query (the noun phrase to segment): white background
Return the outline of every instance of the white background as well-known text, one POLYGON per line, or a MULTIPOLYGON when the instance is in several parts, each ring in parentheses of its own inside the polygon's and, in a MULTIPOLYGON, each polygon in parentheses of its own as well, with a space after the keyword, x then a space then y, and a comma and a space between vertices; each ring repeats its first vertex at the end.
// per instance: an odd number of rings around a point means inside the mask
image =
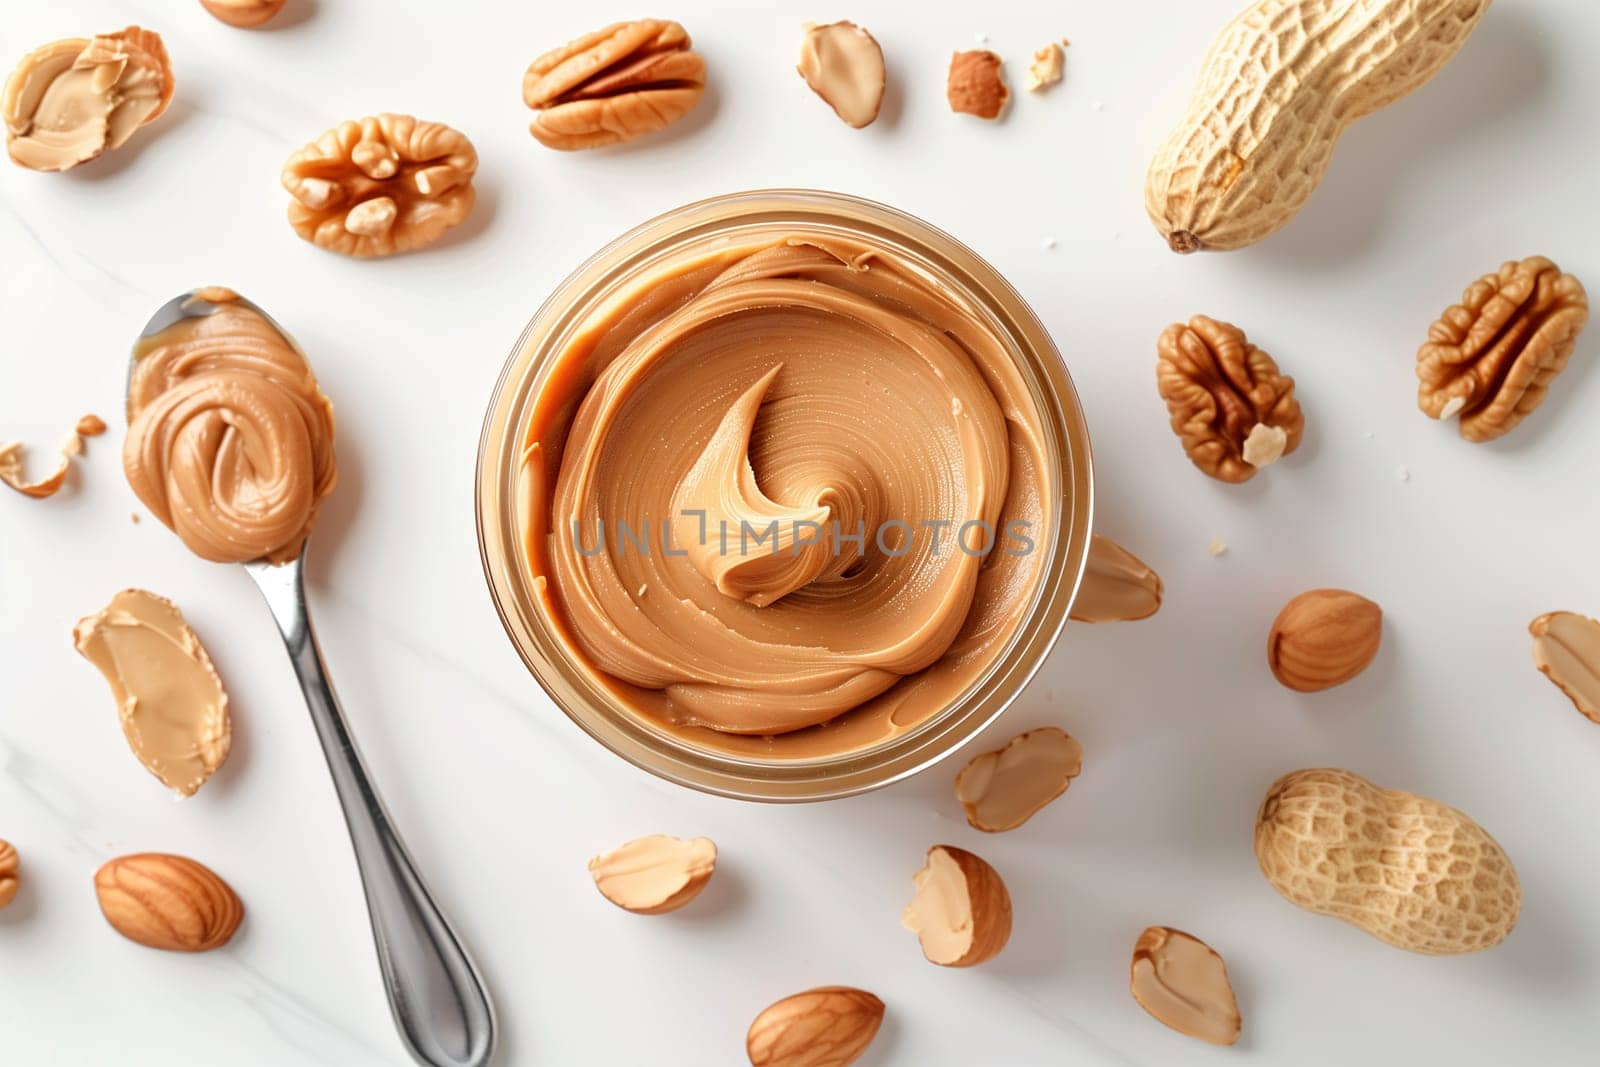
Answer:
POLYGON ((151 310, 182 289, 223 282, 256 299, 298 334, 338 411, 341 485, 322 513, 309 563, 313 611, 357 736, 426 876, 480 961, 501 1011, 504 1064, 705 1066, 742 1062, 744 1028, 768 1001, 820 983, 860 984, 889 1003, 884 1029, 864 1065, 1593 1063, 1600 982, 1600 731, 1532 668, 1526 623, 1553 608, 1598 614, 1600 327, 1592 327, 1546 405, 1501 443, 1471 446, 1416 411, 1413 354, 1429 324, 1469 281, 1507 258, 1542 253, 1597 286, 1596 6, 1502 0, 1435 83, 1348 132, 1325 183, 1291 227, 1246 252, 1180 258, 1168 252, 1143 216, 1141 184, 1151 152, 1180 115, 1207 43, 1239 2, 763 5, 682 0, 649 13, 682 19, 707 59, 712 85, 702 106, 672 132, 616 150, 555 154, 528 138, 519 76, 534 55, 635 8, 458 0, 295 0, 269 31, 230 30, 189 1, 8 3, 0 20, 0 63, 51 39, 141 23, 164 33, 179 81, 172 110, 123 151, 65 176, 0 166, 0 436, 29 440, 39 461, 83 411, 112 421, 60 497, 41 503, 0 492, 0 830, 23 854, 25 888, 0 918, 0 1059, 8 1063, 399 1063, 344 826, 270 616, 241 571, 202 563, 139 510, 118 469, 125 352, 151 310), (1150 560, 1167 581, 1163 611, 1147 623, 1070 628, 1038 681, 984 740, 1055 722, 1084 742, 1087 768, 1067 796, 1017 832, 990 838, 967 828, 949 789, 957 762, 872 796, 817 806, 765 808, 696 795, 649 778, 589 742, 538 690, 502 634, 480 574, 473 519, 473 471, 481 416, 504 357, 541 298, 593 248, 651 215, 705 195, 768 185, 822 186, 881 199, 942 226, 989 257, 1032 302, 1057 339, 1090 415, 1100 489, 1097 526, 1150 560), (1282 901, 1257 873, 1250 834, 1260 795, 1283 771, 1335 764, 1460 806, 1490 828, 1518 865, 1526 897, 1520 926, 1501 948, 1463 959, 1412 956, 1282 901), (287 153, 338 121, 380 110, 408 111, 462 128, 482 155, 475 213, 435 249, 386 262, 348 261, 302 243, 285 224, 277 170, 287 153), (71 624, 129 584, 174 596, 209 646, 235 698, 235 754, 199 796, 176 804, 126 751, 104 682, 70 647, 71 624), (1182 455, 1154 386, 1154 339, 1166 323, 1201 312, 1238 322, 1296 378, 1308 426, 1299 452, 1242 488, 1206 480, 1182 455), (224 874, 247 902, 247 922, 227 949, 197 958, 152 952, 112 934, 96 911, 90 875, 110 855, 151 848, 192 854, 224 874), (1002 957, 970 972, 929 966, 897 920, 925 848, 942 841, 978 850, 1009 880, 1017 931, 1002 957), (1130 946, 1152 922, 1193 930, 1227 956, 1246 1023, 1239 1047, 1217 1051, 1160 1027, 1126 993, 1130 946), (1352 587, 1385 607, 1384 646, 1370 670, 1340 690, 1302 697, 1276 686, 1263 662, 1266 627, 1289 596, 1320 584, 1352 587), (671 918, 631 917, 598 897, 583 866, 592 853, 649 832, 711 835, 722 849, 718 872, 700 901, 671 918), (792 73, 802 19, 857 18, 883 42, 892 84, 883 116, 865 132, 844 128, 792 73), (947 112, 942 93, 947 56, 985 33, 1018 88, 1033 48, 1070 36, 1066 82, 991 125, 947 112))

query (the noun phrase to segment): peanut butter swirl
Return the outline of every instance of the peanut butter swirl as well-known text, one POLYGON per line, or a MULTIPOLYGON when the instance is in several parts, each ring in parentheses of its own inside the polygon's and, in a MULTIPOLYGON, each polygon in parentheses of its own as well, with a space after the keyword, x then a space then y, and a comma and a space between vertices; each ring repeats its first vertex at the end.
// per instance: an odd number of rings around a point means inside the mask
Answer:
POLYGON ((336 485, 333 412, 302 353, 266 318, 227 289, 210 288, 195 295, 218 306, 214 314, 182 320, 138 345, 128 393, 129 428, 122 457, 128 481, 144 505, 201 557, 222 563, 263 559, 279 564, 294 559, 311 531, 318 504, 336 485))
POLYGON ((548 578, 565 628, 581 656, 611 680, 636 709, 723 747, 793 755, 858 747, 892 736, 943 708, 995 660, 1025 613, 1045 552, 1042 423, 1009 350, 984 317, 931 279, 878 248, 837 238, 799 234, 664 268, 586 324, 543 396, 525 461, 531 565, 548 578))

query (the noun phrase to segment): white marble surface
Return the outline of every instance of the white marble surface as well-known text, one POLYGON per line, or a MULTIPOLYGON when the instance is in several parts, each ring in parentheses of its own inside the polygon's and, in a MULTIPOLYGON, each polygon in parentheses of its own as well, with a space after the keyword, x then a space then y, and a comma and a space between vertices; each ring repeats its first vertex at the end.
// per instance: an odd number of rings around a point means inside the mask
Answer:
POLYGON ((1600 327, 1593 327, 1547 405, 1504 442, 1471 447, 1415 411, 1412 354, 1428 324, 1469 279, 1510 257, 1542 252, 1597 286, 1595 195, 1598 8, 1581 0, 1500 2, 1436 83, 1352 130, 1303 217, 1265 245, 1224 257, 1173 257, 1144 220, 1139 189, 1150 152, 1180 112, 1207 40, 1238 3, 782 6, 684 0, 657 10, 690 26, 716 86, 702 109, 671 134, 619 150, 557 155, 530 141, 518 78, 533 54, 633 8, 464 1, 294 0, 276 28, 249 34, 215 23, 193 1, 7 3, 0 17, 0 60, 53 38, 141 22, 165 34, 180 81, 172 112, 125 151, 65 177, 0 167, 0 433, 48 447, 85 410, 117 422, 54 501, 0 495, 0 834, 22 850, 26 887, 0 919, 0 1063, 402 1063, 379 983, 351 854, 312 732, 268 615, 242 572, 201 563, 138 508, 118 469, 124 353, 150 310, 194 284, 226 282, 262 302, 298 334, 339 410, 341 481, 311 551, 312 604, 356 733, 417 859, 493 983, 507 1064, 702 1065, 740 1063, 745 1025, 768 1000, 820 983, 857 983, 885 997, 889 1020, 865 1064, 1264 1064, 1593 1062, 1600 974, 1599 734, 1530 665, 1527 620, 1555 607, 1600 614, 1595 456, 1600 447, 1600 327), (877 795, 819 806, 764 808, 694 795, 638 772, 590 743, 539 692, 504 639, 480 576, 471 503, 479 421, 502 359, 541 297, 598 244, 658 211, 717 192, 776 184, 825 186, 885 200, 940 224, 990 257, 1032 301, 1059 341, 1092 419, 1100 485, 1099 528, 1133 546, 1165 575, 1167 604, 1149 623, 1069 630, 1042 677, 986 739, 1057 722, 1084 741, 1087 769, 1068 797, 1011 835, 982 837, 962 822, 945 766, 877 795), (1330 763, 1460 805, 1492 830, 1519 865, 1527 900, 1521 925, 1502 948, 1466 959, 1413 957, 1282 902, 1256 872, 1249 831, 1262 790, 1282 771, 1330 763), (349 262, 301 243, 285 226, 277 170, 286 153, 338 120, 390 108, 459 126, 481 151, 480 202, 470 221, 432 251, 387 262, 349 262), (131 583, 173 595, 208 642, 236 698, 236 753, 199 797, 175 804, 126 752, 103 682, 70 648, 71 623, 131 583), (1153 385, 1153 340, 1163 324, 1199 311, 1238 321, 1297 378, 1309 425, 1301 452, 1243 488, 1207 481, 1183 459, 1153 385), (90 874, 109 855, 148 848, 193 854, 226 875, 248 903, 248 922, 226 950, 194 958, 151 952, 114 936, 96 913, 90 874), (978 849, 1009 878, 1018 917, 1014 942, 992 965, 960 973, 928 966, 897 921, 924 848, 940 840, 978 849), (1322 583, 1355 587, 1386 607, 1385 645, 1371 670, 1341 690, 1304 698, 1277 687, 1263 665, 1263 634, 1286 597, 1322 583), (1149 922, 1192 929, 1227 955, 1247 1024, 1235 1051, 1183 1040, 1145 1016, 1125 992, 1129 948, 1149 922), (583 868, 593 851, 653 831, 712 835, 723 860, 704 898, 673 918, 637 919, 602 902, 583 868), (844 129, 790 71, 803 17, 862 20, 885 44, 894 83, 882 121, 863 133, 844 129), (948 114, 941 95, 946 55, 986 34, 1019 83, 1030 50, 1063 32, 1072 38, 1066 83, 992 126, 948 114))

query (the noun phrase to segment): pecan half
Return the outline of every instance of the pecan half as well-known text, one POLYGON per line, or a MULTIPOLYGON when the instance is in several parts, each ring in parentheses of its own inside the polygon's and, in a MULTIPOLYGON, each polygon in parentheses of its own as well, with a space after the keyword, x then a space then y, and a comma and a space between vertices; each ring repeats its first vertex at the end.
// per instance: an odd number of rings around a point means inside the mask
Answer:
POLYGON ((293 197, 288 209, 289 222, 301 237, 330 251, 361 258, 391 255, 427 246, 465 218, 476 199, 472 183, 478 156, 468 138, 451 127, 398 114, 382 114, 340 124, 288 157, 280 181, 293 197))
POLYGON ((1237 326, 1196 315, 1186 324, 1171 324, 1158 339, 1157 383, 1171 415, 1171 425, 1194 465, 1210 476, 1233 484, 1247 481, 1262 467, 1295 450, 1300 442, 1305 421, 1293 393, 1294 379, 1282 374, 1271 357, 1251 343, 1237 326))
POLYGON ((575 150, 623 142, 663 128, 689 112, 702 98, 705 85, 704 58, 692 51, 690 37, 679 23, 667 20, 645 19, 611 25, 539 56, 528 68, 523 79, 523 101, 538 113, 529 128, 534 137, 549 148, 575 150))
POLYGON ((1461 303, 1448 308, 1432 326, 1417 355, 1418 407, 1435 420, 1460 414, 1460 436, 1475 443, 1495 439, 1510 431, 1543 401, 1552 380, 1563 370, 1588 319, 1588 301, 1583 285, 1542 255, 1503 263, 1497 272, 1485 275, 1465 291, 1461 303))

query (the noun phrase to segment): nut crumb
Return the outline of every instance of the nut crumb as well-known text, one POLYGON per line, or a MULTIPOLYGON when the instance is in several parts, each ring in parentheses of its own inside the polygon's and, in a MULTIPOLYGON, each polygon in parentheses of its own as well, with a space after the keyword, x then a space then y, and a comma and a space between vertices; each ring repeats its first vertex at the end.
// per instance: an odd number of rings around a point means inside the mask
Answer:
POLYGON ((82 437, 92 437, 99 436, 105 433, 108 425, 99 416, 92 414, 86 414, 77 421, 76 428, 76 434, 82 437))
POLYGON ((1212 557, 1220 557, 1228 552, 1228 545, 1218 536, 1214 536, 1211 541, 1209 548, 1209 552, 1212 557))
POLYGON ((1241 455, 1245 462, 1258 469, 1267 466, 1281 458, 1287 446, 1289 433, 1281 427, 1271 426, 1264 423, 1257 423, 1251 430, 1242 445, 1241 455))
POLYGON ((1028 92, 1037 92, 1062 81, 1064 60, 1061 46, 1052 41, 1034 53, 1033 61, 1028 70, 1025 84, 1028 92))
POLYGON ((141 521, 141 516, 136 512, 130 513, 131 523, 138 525, 141 521))

